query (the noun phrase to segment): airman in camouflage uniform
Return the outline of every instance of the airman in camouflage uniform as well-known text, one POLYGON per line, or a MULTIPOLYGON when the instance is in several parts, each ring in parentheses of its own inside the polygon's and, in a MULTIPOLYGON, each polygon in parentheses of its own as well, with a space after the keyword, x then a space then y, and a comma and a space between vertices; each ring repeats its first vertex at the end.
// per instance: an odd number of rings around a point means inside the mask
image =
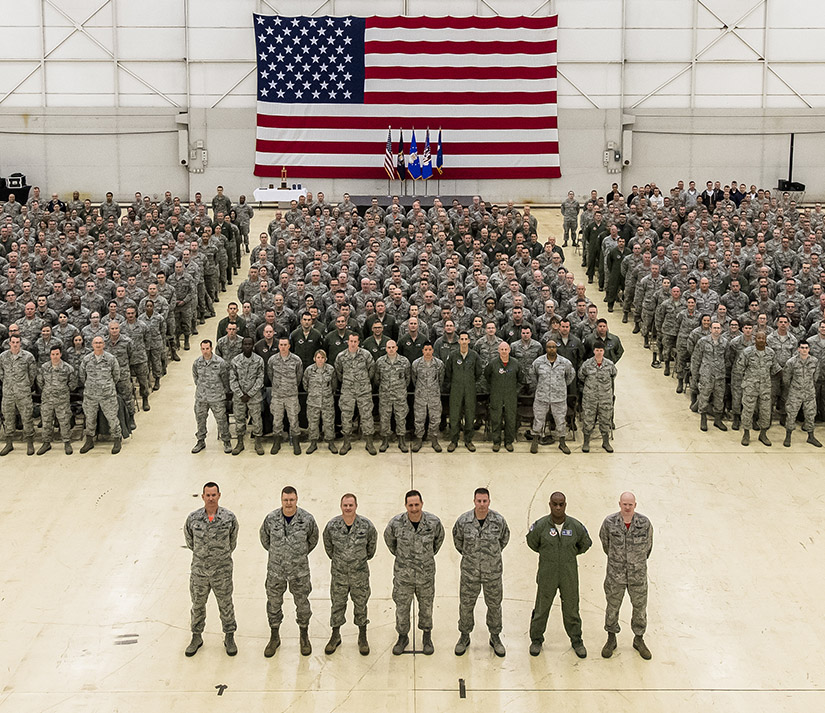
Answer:
POLYGON ((576 378, 576 372, 571 362, 566 358, 557 354, 557 342, 551 338, 546 344, 546 354, 534 360, 528 373, 535 390, 533 405, 532 441, 530 451, 534 454, 538 452, 539 435, 543 430, 548 410, 552 413, 556 428, 554 433, 559 440, 559 449, 564 453, 569 455, 570 451, 566 444, 566 422, 568 389, 576 378))
POLYGON ((580 368, 578 376, 583 385, 582 392, 582 433, 583 437, 582 452, 589 453, 591 433, 598 424, 603 439, 602 448, 609 453, 613 452, 610 442, 610 431, 613 419, 613 407, 614 381, 618 371, 613 362, 604 357, 604 343, 596 342, 594 346, 594 356, 584 362, 580 368))
POLYGON ((71 393, 77 386, 77 374, 73 367, 61 359, 62 352, 59 347, 53 347, 50 353, 50 360, 41 366, 37 374, 37 383, 41 393, 41 414, 43 425, 43 443, 36 454, 43 455, 51 449, 55 417, 57 417, 65 453, 69 456, 73 451, 71 444, 71 416, 70 399, 71 393))
POLYGON ((690 296, 685 299, 686 307, 676 315, 676 326, 678 330, 676 338, 676 355, 677 393, 683 393, 685 386, 685 382, 692 383, 694 390, 698 387, 696 380, 691 380, 691 370, 689 369, 690 353, 688 341, 690 335, 696 327, 700 326, 703 315, 696 310, 696 302, 694 297, 690 296))
POLYGON ((228 365, 222 358, 212 353, 212 340, 202 340, 201 345, 201 355, 192 364, 192 375, 196 388, 194 405, 197 427, 196 437, 197 441, 191 453, 199 453, 206 448, 207 422, 208 412, 211 410, 218 426, 218 434, 224 445, 224 453, 232 453, 226 408, 227 394, 230 390, 228 365))
POLYGON ((722 420, 724 407, 726 368, 725 364, 727 341, 722 335, 722 328, 720 322, 712 322, 710 335, 699 338, 691 359, 691 382, 698 389, 697 408, 701 415, 701 431, 707 431, 707 413, 711 412, 714 416, 713 425, 720 430, 727 431, 727 427, 722 420))
POLYGON ((580 204, 575 198, 574 191, 569 191, 566 198, 561 204, 561 211, 563 218, 563 247, 567 246, 570 239, 573 246, 577 246, 578 242, 577 237, 577 230, 578 216, 580 209, 580 204))
POLYGON ((442 450, 438 440, 442 408, 441 403, 441 386, 444 380, 444 363, 438 358, 433 356, 433 348, 430 343, 426 343, 423 348, 423 355, 413 362, 411 368, 412 381, 414 386, 414 410, 415 432, 416 439, 412 446, 413 453, 420 450, 425 433, 425 426, 427 415, 429 415, 429 426, 427 430, 427 435, 432 444, 433 450, 438 452, 442 450))
POLYGON ((312 455, 317 449, 317 442, 320 436, 319 422, 323 419, 324 437, 331 452, 337 454, 338 450, 335 444, 335 421, 334 392, 337 385, 336 369, 327 363, 326 351, 319 349, 314 356, 314 362, 303 372, 303 386, 307 393, 307 415, 310 444, 306 452, 312 455))
POLYGON ((625 589, 629 595, 632 606, 631 628, 634 634, 633 646, 645 660, 651 659, 651 654, 643 639, 647 624, 646 608, 648 591, 647 572, 647 561, 653 548, 653 527, 648 518, 636 512, 636 500, 634 494, 626 491, 619 498, 620 511, 606 517, 602 524, 599 534, 603 549, 607 557, 607 567, 604 588, 606 598, 605 629, 609 634, 601 653, 604 658, 610 658, 617 645, 616 635, 620 630, 618 619, 625 589))
POLYGON ((102 336, 96 336, 92 341, 93 352, 85 356, 81 362, 79 373, 79 382, 84 385, 83 394, 83 406, 86 440, 79 453, 85 453, 94 448, 94 439, 96 432, 98 411, 102 411, 114 439, 112 454, 120 452, 122 441, 122 432, 118 415, 117 385, 120 380, 121 372, 118 360, 113 354, 104 351, 106 345, 102 336))
POLYGON ((804 421, 803 430, 808 433, 807 442, 816 447, 821 447, 821 443, 814 437, 814 425, 816 414, 816 384, 819 379, 821 364, 815 357, 810 356, 810 347, 806 340, 798 345, 798 353, 787 361, 782 372, 784 387, 787 394, 786 403, 786 437, 783 445, 787 447, 791 446, 791 436, 795 427, 796 419, 801 406, 804 412, 804 421))
POLYGON ((741 327, 742 333, 729 341, 726 350, 726 367, 730 375, 731 397, 731 409, 733 416, 732 426, 733 430, 739 430, 741 423, 742 399, 742 372, 743 364, 738 360, 743 350, 749 346, 753 345, 753 324, 747 323, 741 327))
POLYGON ((662 302, 657 308, 655 320, 656 330, 662 342, 660 358, 665 363, 664 376, 670 376, 670 361, 672 360, 679 329, 677 322, 678 315, 685 308, 685 304, 681 297, 681 289, 675 286, 671 288, 671 298, 662 302))
POLYGON ((341 410, 341 417, 343 440, 339 453, 344 456, 351 448, 351 439, 354 412, 357 404, 361 425, 361 430, 365 440, 365 448, 372 455, 378 455, 373 443, 374 423, 372 412, 373 407, 371 386, 375 370, 375 364, 369 352, 359 347, 360 337, 356 334, 349 334, 347 349, 339 353, 335 361, 336 374, 341 387, 339 406, 341 410))
POLYGON ((385 452, 389 446, 389 439, 392 432, 392 414, 395 413, 395 419, 399 450, 404 453, 409 452, 405 440, 408 409, 407 395, 410 379, 411 365, 407 358, 398 354, 398 346, 394 340, 389 340, 386 345, 387 354, 378 358, 375 363, 376 380, 378 384, 378 391, 380 426, 382 441, 379 447, 380 452, 385 452))
POLYGON ((202 634, 205 627, 206 608, 209 592, 214 592, 218 606, 224 634, 224 644, 228 655, 233 656, 237 654, 237 647, 234 640, 234 633, 237 628, 232 598, 233 590, 233 569, 232 554, 236 547, 239 527, 236 517, 231 511, 218 506, 220 491, 217 483, 209 482, 203 486, 202 497, 205 507, 192 512, 187 518, 184 527, 186 545, 193 553, 190 572, 191 618, 192 639, 184 654, 189 657, 194 656, 203 643, 202 634))
POLYGON ((155 311, 154 301, 150 300, 145 304, 145 311, 138 319, 145 328, 145 343, 148 361, 154 381, 152 391, 158 390, 160 386, 160 381, 165 372, 166 343, 166 324, 162 314, 155 311))
POLYGON ((423 502, 420 491, 410 490, 405 497, 406 511, 392 518, 384 531, 384 540, 394 559, 392 598, 396 606, 396 628, 398 638, 392 650, 393 655, 401 655, 409 642, 410 612, 413 596, 417 599, 419 609, 418 626, 423 632, 422 650, 425 655, 431 655, 434 651, 431 635, 433 606, 435 591, 435 557, 444 542, 444 529, 438 517, 422 510, 423 502))
POLYGON ((149 357, 146 343, 147 339, 147 331, 145 325, 137 319, 137 309, 129 306, 126 310, 126 320, 121 327, 121 333, 132 341, 132 358, 130 362, 131 375, 137 378, 142 399, 142 411, 150 411, 149 396, 149 357))
POLYGON ((24 437, 27 442, 27 455, 35 455, 33 442, 34 434, 32 388, 37 376, 37 366, 34 355, 22 348, 22 338, 17 334, 9 338, 9 350, 0 353, 0 380, 3 384, 2 403, 2 412, 5 423, 6 437, 6 445, 0 452, 0 456, 5 456, 13 450, 13 441, 11 435, 15 429, 18 412, 23 424, 24 437))
POLYGON ((506 521, 500 513, 489 509, 490 501, 489 491, 485 488, 477 488, 474 493, 474 509, 462 514, 456 521, 452 530, 454 544, 461 557, 458 625, 460 636, 455 648, 455 655, 463 655, 470 643, 470 634, 474 627, 474 609, 478 598, 483 589, 487 611, 486 622, 490 635, 489 643, 498 657, 503 657, 506 652, 500 637, 502 626, 501 604, 503 596, 502 571, 502 551, 509 542, 510 532, 506 521))
POLYGON ((361 655, 368 655, 370 650, 367 639, 367 604, 370 596, 369 571, 369 562, 375 555, 377 543, 377 532, 372 522, 357 513, 357 499, 354 494, 348 493, 341 497, 341 514, 331 519, 323 530, 323 541, 326 552, 331 561, 330 597, 331 601, 330 624, 332 628, 331 637, 325 649, 326 654, 332 654, 341 643, 340 628, 345 622, 347 599, 352 598, 354 623, 359 629, 358 647, 361 655))
POLYGON ((264 520, 259 533, 262 546, 268 551, 268 560, 266 584, 267 614, 271 632, 270 639, 264 651, 265 658, 272 657, 280 645, 279 629, 283 619, 282 605, 284 594, 288 586, 295 602, 297 622, 300 630, 300 649, 302 655, 309 656, 312 650, 308 635, 308 627, 312 612, 308 596, 312 590, 308 556, 318 543, 319 531, 315 520, 309 512, 297 507, 298 497, 296 489, 287 485, 281 492, 282 507, 270 512, 264 520))
POLYGON ((264 380, 264 363, 262 358, 254 352, 254 340, 250 337, 245 337, 242 341, 242 352, 233 357, 229 364, 229 380, 233 398, 233 410, 237 442, 231 454, 238 455, 244 450, 244 439, 248 420, 251 419, 255 450, 258 455, 263 455, 262 437, 263 433, 262 416, 262 392, 264 380))
POLYGON ((175 273, 166 281, 174 290, 174 302, 170 302, 170 313, 174 318, 175 331, 173 335, 173 343, 179 347, 179 338, 182 333, 184 340, 184 349, 189 350, 189 339, 193 318, 194 309, 197 303, 197 289, 193 280, 183 269, 183 263, 179 261, 175 265, 175 273))
POLYGON ((759 424, 760 431, 759 440, 766 446, 773 445, 766 434, 771 422, 771 377, 781 372, 781 368, 777 361, 773 350, 766 346, 767 338, 764 332, 758 331, 754 338, 754 345, 745 348, 737 360, 741 362, 742 380, 742 418, 743 436, 741 442, 744 446, 750 445, 750 429, 753 423, 754 411, 759 404, 759 424))
POLYGON ((299 387, 303 373, 303 364, 300 357, 290 351, 290 342, 288 337, 284 336, 278 340, 279 353, 272 356, 267 363, 271 386, 270 408, 273 419, 274 440, 270 453, 274 455, 278 453, 284 436, 283 419, 285 413, 289 421, 289 431, 293 446, 293 453, 298 456, 301 452, 299 415, 300 411, 299 396, 299 387))
POLYGON ((119 398, 123 400, 129 419, 129 428, 134 430, 135 426, 134 417, 135 408, 131 378, 131 365, 135 358, 132 339, 121 334, 121 327, 119 322, 112 320, 108 325, 108 334, 105 338, 106 350, 111 353, 117 358, 120 368, 120 377, 116 385, 119 398))

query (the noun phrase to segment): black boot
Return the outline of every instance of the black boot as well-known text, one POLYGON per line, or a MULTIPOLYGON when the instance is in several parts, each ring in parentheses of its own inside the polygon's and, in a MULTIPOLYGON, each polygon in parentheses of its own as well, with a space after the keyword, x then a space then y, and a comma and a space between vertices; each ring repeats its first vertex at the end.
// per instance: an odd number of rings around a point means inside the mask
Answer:
POLYGON ((385 435, 385 436, 382 437, 382 441, 380 445, 378 450, 383 453, 384 452, 386 452, 389 446, 389 437, 385 435))
POLYGON ((264 651, 264 656, 268 658, 273 657, 281 643, 279 633, 279 627, 271 628, 271 637, 264 651))
POLYGON ((262 438, 259 436, 254 437, 254 446, 256 454, 260 456, 264 455, 264 451, 262 438))
POLYGON ((37 451, 37 455, 43 455, 50 450, 51 450, 51 446, 50 442, 46 441, 45 441, 37 451))
POLYGON ((111 451, 113 455, 120 453, 122 446, 122 438, 115 438, 113 444, 111 451))
POLYGON ((232 455, 238 455, 245 449, 244 443, 244 439, 242 436, 237 438, 236 445, 232 451, 232 455))
POLYGON ((270 450, 270 454, 274 455, 278 453, 280 449, 281 445, 281 436, 275 436, 273 443, 270 450))
POLYGON ((339 454, 343 456, 347 454, 351 449, 351 440, 349 436, 344 436, 342 444, 339 450, 339 454))
POLYGON ((640 324, 637 320, 634 324, 634 327, 632 333, 637 335, 640 331, 640 324))
POLYGON ((614 451, 610 443, 609 435, 603 435, 602 448, 608 453, 613 453, 614 451))
POLYGON ((665 360, 664 374, 667 378, 671 374, 670 369, 670 360, 665 360))
POLYGON ((792 438, 793 430, 791 429, 786 429, 786 435, 782 445, 785 447, 790 447, 792 438))
POLYGON ((373 456, 377 455, 377 451, 374 445, 373 439, 372 435, 365 435, 364 439, 365 441, 365 448, 369 454, 373 456))
POLYGON ((684 379, 680 377, 678 380, 676 389, 676 393, 680 394, 684 392, 684 379))
POLYGON ((738 431, 740 427, 741 423, 741 415, 737 413, 733 415, 732 425, 732 429, 738 431))
MULTIPOLYGON (((95 444, 94 443, 94 438, 87 435, 84 443, 80 450, 80 453, 83 454, 94 448, 95 444)), ((0 455, 4 455, 1 452, 0 455)))
POLYGON ((406 443, 405 437, 402 435, 398 435, 398 444, 399 450, 403 453, 408 453, 409 449, 406 443))
POLYGON ((601 652, 601 656, 604 658, 610 658, 615 650, 617 646, 617 641, 615 633, 609 632, 608 635, 607 640, 601 652))
POLYGON ((334 440, 335 439, 330 439, 327 443, 329 451, 334 454, 338 454, 338 449, 334 440))
POLYGON ((758 439, 764 445, 769 447, 772 446, 772 442, 770 440, 767 435, 767 429, 761 429, 758 439))
POLYGON ((558 447, 564 454, 568 455, 570 454, 570 450, 568 446, 566 445, 566 441, 564 437, 560 437, 559 439, 559 443, 558 447))
POLYGON ((297 434, 292 437, 293 451, 294 455, 300 455, 301 453, 300 438, 297 434))
POLYGON ((359 649, 359 653, 363 656, 369 655, 370 649, 368 642, 367 635, 367 627, 368 626, 364 625, 359 627, 358 645, 359 649))
POLYGON ((745 446, 749 446, 750 442, 750 433, 749 429, 744 429, 743 431, 743 435, 741 441, 741 445, 745 446))
POLYGON ((325 654, 329 655, 333 654, 336 650, 341 644, 340 627, 333 627, 330 639, 326 645, 324 651, 325 654))
POLYGON ((312 653, 312 649, 310 641, 308 635, 308 627, 300 627, 300 651, 302 656, 308 656, 312 653))
POLYGON ((311 440, 310 444, 306 450, 306 454, 309 455, 313 453, 317 450, 317 440, 311 440))
POLYGON ((818 441, 814 435, 813 431, 808 433, 807 442, 808 443, 818 448, 822 448, 822 443, 818 441))
POLYGON ((713 425, 721 431, 725 432, 728 430, 727 427, 723 421, 722 414, 720 413, 716 413, 714 418, 713 425))
POLYGON ((700 419, 700 430, 705 432, 708 430, 707 415, 706 413, 702 413, 700 419))
POLYGON ((582 449, 581 449, 583 453, 590 453, 590 433, 583 430, 583 438, 582 449))

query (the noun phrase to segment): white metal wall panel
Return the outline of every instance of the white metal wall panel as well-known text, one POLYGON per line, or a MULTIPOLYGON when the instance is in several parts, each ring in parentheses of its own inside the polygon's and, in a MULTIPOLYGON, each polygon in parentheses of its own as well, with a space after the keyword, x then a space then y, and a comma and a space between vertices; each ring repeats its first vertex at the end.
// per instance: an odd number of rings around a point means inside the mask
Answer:
POLYGON ((176 60, 183 65, 184 51, 184 27, 120 27, 117 33, 118 57, 122 60, 138 60, 142 59, 161 60, 176 60))

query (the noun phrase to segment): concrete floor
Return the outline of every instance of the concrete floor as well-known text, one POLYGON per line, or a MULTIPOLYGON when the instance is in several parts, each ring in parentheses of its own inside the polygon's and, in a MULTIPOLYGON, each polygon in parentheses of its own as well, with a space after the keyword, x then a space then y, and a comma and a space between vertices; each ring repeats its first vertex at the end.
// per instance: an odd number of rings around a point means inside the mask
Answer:
MULTIPOLYGON (((0 511, 4 572, 0 588, 0 710, 16 713, 142 711, 384 711, 536 710, 540 706, 592 711, 819 711, 825 706, 825 620, 820 615, 824 552, 820 509, 825 501, 821 455, 798 439, 791 450, 782 448, 777 426, 772 447, 741 448, 737 432, 699 431, 697 419, 661 372, 648 369, 649 354, 618 318, 610 327, 623 338, 627 352, 618 366, 615 453, 580 453, 580 439, 567 458, 551 445, 534 457, 523 440, 512 453, 493 454, 484 442, 476 452, 400 454, 396 449, 372 459, 359 441, 345 459, 320 449, 314 456, 224 455, 211 430, 207 451, 193 457, 191 350, 171 371, 118 458, 104 448, 66 458, 59 449, 28 459, 19 448, 0 464, 6 495, 0 511), (301 506, 313 513, 321 528, 337 511, 340 493, 357 492, 362 513, 382 531, 391 516, 403 510, 403 493, 412 486, 422 490, 426 509, 440 516, 448 531, 459 514, 471 508, 474 487, 490 487, 493 506, 508 519, 513 537, 505 552, 504 659, 497 659, 488 646, 481 603, 471 649, 460 659, 451 652, 457 637, 458 556, 449 537, 438 557, 433 657, 389 654, 395 638, 391 586, 392 559, 382 542, 372 565, 370 657, 358 656, 355 626, 345 626, 343 646, 330 658, 322 650, 329 635, 328 562, 321 546, 312 553, 312 657, 300 657, 291 601, 287 601, 283 646, 272 660, 261 655, 268 636, 263 587, 267 559, 256 534, 265 514, 279 505, 280 488, 290 483, 298 488, 301 506), (618 650, 611 660, 602 660, 604 556, 598 544, 580 558, 581 610, 589 658, 578 660, 564 634, 556 602, 541 657, 529 657, 527 635, 537 558, 523 543, 529 524, 546 513, 551 491, 566 492, 569 513, 586 524, 595 540, 602 518, 615 510, 619 492, 632 489, 657 530, 650 565, 649 643, 654 659, 646 663, 630 648, 629 603, 623 608, 618 650), (239 654, 232 660, 224 654, 215 600, 210 600, 204 648, 191 660, 182 655, 189 638, 188 553, 181 530, 187 514, 198 506, 201 485, 211 478, 221 483, 224 504, 240 521, 240 538, 234 560, 239 654)), ((543 236, 557 217, 541 214, 543 236)), ((252 232, 271 218, 261 210, 252 232)), ((213 336, 216 319, 200 331, 213 336)))

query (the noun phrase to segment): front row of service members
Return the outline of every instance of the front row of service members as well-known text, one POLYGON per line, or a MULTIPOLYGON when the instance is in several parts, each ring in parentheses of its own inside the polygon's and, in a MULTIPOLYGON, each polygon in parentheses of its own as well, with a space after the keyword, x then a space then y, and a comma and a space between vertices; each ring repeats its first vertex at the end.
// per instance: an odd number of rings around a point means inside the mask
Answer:
MULTIPOLYGON (((489 412, 493 451, 499 451, 503 439, 506 450, 511 452, 516 437, 518 396, 523 382, 532 382, 534 388, 532 432, 541 433, 549 410, 554 418, 560 451, 571 454, 566 442, 566 419, 569 396, 575 393, 577 375, 582 384, 582 452, 589 452, 591 434, 598 425, 604 450, 613 453, 609 435, 612 427, 614 382, 617 372, 614 363, 605 357, 605 343, 594 341, 592 357, 583 362, 577 374, 570 360, 558 353, 556 340, 549 339, 544 354, 533 360, 528 373, 511 354, 510 344, 500 342, 497 356, 482 370, 480 357, 470 347, 466 331, 458 337, 459 349, 445 362, 434 356, 430 343, 423 346, 423 356, 412 362, 398 353, 395 341, 386 342, 386 354, 374 361, 370 352, 361 347, 358 334, 349 334, 346 349, 337 355, 334 367, 328 363, 325 350, 316 350, 313 363, 304 369, 301 358, 291 352, 289 338, 282 337, 270 347, 277 352, 265 363, 249 336, 242 340, 242 351, 227 362, 213 352, 211 339, 201 341, 201 354, 191 366, 195 387, 196 443, 191 452, 198 453, 206 448, 208 411, 213 411, 225 452, 238 455, 243 451, 247 421, 251 419, 255 451, 263 456, 262 444, 265 370, 269 377, 269 408, 273 416, 274 440, 270 453, 277 454, 285 437, 283 421, 287 415, 294 454, 300 454, 299 393, 302 384, 307 393, 308 455, 317 450, 323 420, 323 436, 331 452, 345 455, 351 448, 354 412, 358 409, 366 449, 372 456, 387 450, 392 433, 391 420, 394 413, 400 451, 407 452, 406 429, 409 383, 414 384, 415 441, 410 445, 414 453, 420 450, 425 434, 436 452, 442 452, 438 439, 442 412, 442 387, 448 382, 450 427, 449 453, 456 449, 463 426, 465 448, 475 452, 473 441, 478 380, 483 376, 489 387, 489 412), (382 442, 377 450, 374 444, 373 383, 377 384, 382 442), (343 442, 339 449, 335 443, 335 392, 339 383, 343 442), (231 443, 226 404, 231 396, 237 439, 234 449, 231 443), (429 429, 424 430, 429 415, 429 429)), ((539 437, 532 439, 531 453, 538 453, 539 437)))
MULTIPOLYGON (((477 600, 483 589, 490 646, 499 658, 507 653, 501 640, 503 584, 502 552, 511 537, 505 517, 490 508, 490 492, 484 487, 474 491, 474 508, 458 517, 452 531, 454 545, 461 556, 458 628, 461 634, 453 652, 462 656, 469 646, 477 600)), ((577 558, 593 544, 584 525, 567 514, 565 494, 554 491, 549 500, 550 513, 536 521, 529 529, 526 545, 539 554, 536 597, 530 624, 530 655, 540 655, 549 613, 557 590, 561 596, 563 625, 578 658, 586 658, 579 607, 577 558)), ((446 538, 441 520, 424 509, 421 493, 412 489, 405 495, 405 511, 391 518, 384 531, 384 540, 394 559, 392 597, 396 607, 397 640, 391 652, 399 656, 409 647, 410 608, 414 596, 418 604, 418 628, 422 630, 422 653, 429 656, 435 651, 431 635, 435 582, 435 557, 446 538)), ((281 491, 281 507, 267 514, 260 529, 260 540, 268 555, 266 590, 270 637, 263 656, 273 657, 280 645, 283 596, 288 588, 294 600, 300 635, 300 651, 306 657, 312 652, 309 636, 311 578, 308 557, 319 541, 319 529, 312 515, 298 506, 297 490, 289 485, 281 491)), ((233 513, 219 506, 220 492, 217 483, 207 482, 202 489, 203 507, 189 514, 184 527, 186 543, 193 553, 190 578, 192 639, 184 654, 194 656, 203 644, 206 604, 210 590, 216 594, 228 655, 236 656, 232 553, 237 545, 238 523, 233 513)), ((652 657, 643 639, 647 622, 647 561, 653 546, 653 528, 648 518, 636 512, 636 498, 631 492, 620 495, 619 511, 604 518, 599 535, 608 562, 604 586, 606 600, 605 629, 608 633, 601 655, 609 659, 617 645, 619 611, 626 590, 632 607, 633 646, 644 660, 652 657)), ((358 648, 361 655, 369 655, 367 605, 370 594, 369 561, 376 553, 378 534, 371 521, 357 513, 357 497, 348 492, 340 500, 341 513, 329 521, 323 531, 323 545, 331 561, 331 636, 324 650, 329 656, 339 647, 348 599, 352 599, 355 625, 359 627, 358 648)))

